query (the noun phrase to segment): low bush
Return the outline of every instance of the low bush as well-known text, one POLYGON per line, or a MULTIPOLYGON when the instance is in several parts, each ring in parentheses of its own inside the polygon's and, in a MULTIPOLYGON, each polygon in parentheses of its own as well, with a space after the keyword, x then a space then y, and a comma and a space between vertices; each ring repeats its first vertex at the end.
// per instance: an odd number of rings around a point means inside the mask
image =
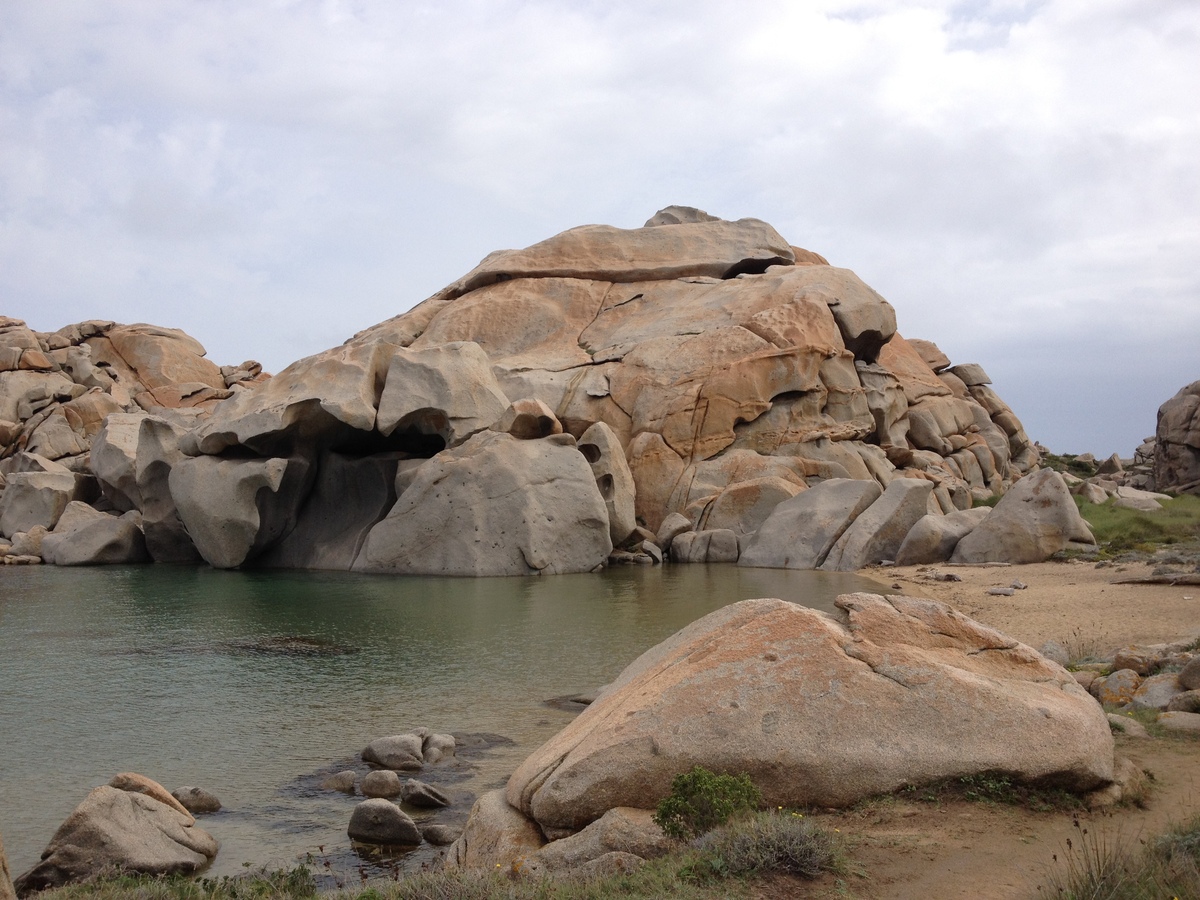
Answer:
POLYGON ((693 845, 699 852, 699 858, 689 866, 688 873, 694 877, 699 872, 710 872, 733 876, 754 875, 781 872, 813 879, 825 871, 835 871, 840 868, 839 840, 830 831, 814 824, 798 812, 780 810, 759 813, 744 821, 712 831, 696 840, 693 845))
POLYGON ((762 796, 747 774, 736 775, 717 774, 697 765, 689 772, 674 777, 670 794, 661 801, 654 816, 654 821, 669 836, 677 838, 695 837, 725 823, 734 815, 748 813, 761 806, 762 796))

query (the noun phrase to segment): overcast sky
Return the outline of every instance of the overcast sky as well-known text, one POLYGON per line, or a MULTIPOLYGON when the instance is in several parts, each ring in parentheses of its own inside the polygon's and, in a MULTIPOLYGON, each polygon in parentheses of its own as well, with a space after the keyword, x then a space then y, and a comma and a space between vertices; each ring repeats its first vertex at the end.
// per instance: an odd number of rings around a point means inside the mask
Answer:
POLYGON ((955 362, 980 362, 1033 437, 1059 452, 1130 453, 1154 429, 1157 406, 1200 375, 1200 8, 1194 0, 895 1, 891 0, 619 0, 394 2, 390 0, 39 0, 0 3, 0 311, 47 331, 91 317, 180 327, 201 340, 218 364, 258 358, 272 371, 414 305, 497 249, 524 246, 581 223, 636 227, 666 204, 695 205, 723 218, 761 217, 792 241, 855 271, 895 305, 902 334, 934 340, 955 362))

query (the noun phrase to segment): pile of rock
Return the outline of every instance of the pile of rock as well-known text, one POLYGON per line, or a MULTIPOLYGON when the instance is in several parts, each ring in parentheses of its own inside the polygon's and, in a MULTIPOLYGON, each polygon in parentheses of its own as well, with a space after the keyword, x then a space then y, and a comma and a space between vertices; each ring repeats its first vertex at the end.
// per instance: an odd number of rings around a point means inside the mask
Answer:
POLYGON ((435 845, 451 844, 460 834, 457 830, 443 824, 428 821, 416 822, 395 800, 411 809, 430 810, 450 807, 451 798, 435 786, 413 778, 401 779, 397 772, 418 772, 425 766, 449 760, 454 756, 457 743, 453 735, 435 733, 423 727, 406 733, 380 738, 370 743, 361 753, 362 760, 376 767, 359 779, 351 769, 330 776, 322 782, 322 788, 353 794, 358 790, 366 799, 359 803, 352 812, 347 832, 351 839, 363 843, 391 846, 413 847, 425 841, 435 845))
MULTIPOLYGON (((953 514, 1004 490, 1037 465, 1038 453, 980 365, 952 363, 933 343, 901 337, 891 305, 849 271, 790 244, 760 220, 723 221, 693 209, 672 206, 635 230, 583 225, 523 250, 500 251, 422 304, 330 350, 298 361, 264 384, 252 363, 226 373, 202 359, 202 348, 177 331, 96 322, 43 337, 11 325, 21 349, 11 364, 74 371, 6 374, 57 381, 28 392, 0 382, 0 395, 14 397, 6 452, 18 469, 42 467, 30 454, 95 476, 108 508, 143 530, 146 556, 157 561, 206 561, 215 567, 301 567, 416 574, 499 575, 588 571, 604 564, 615 546, 620 561, 655 562, 667 548, 660 530, 673 514, 688 523, 674 540, 674 559, 734 561, 778 506, 831 479, 874 485, 885 508, 903 492, 906 515, 925 493, 925 514, 953 514), (92 451, 62 431, 76 420, 92 451), (69 414, 71 402, 94 406, 69 414)), ((56 471, 58 513, 69 501, 98 502, 94 483, 70 488, 56 471)), ((56 527, 56 513, 22 519, 19 530, 56 527)), ((50 473, 21 472, 21 495, 50 473)), ((836 559, 872 556, 856 546, 836 559)))
MULTIPOLYGON (((1110 789, 1115 777, 1114 742, 1104 711, 1061 665, 937 602, 909 597, 855 594, 839 597, 837 617, 777 600, 746 600, 709 614, 638 658, 574 721, 524 761, 501 792, 482 796, 448 857, 451 866, 552 870, 564 860, 576 865, 615 853, 646 857, 660 851, 662 836, 649 826, 649 812, 669 791, 673 776, 698 764, 717 772, 749 774, 769 806, 846 806, 873 795, 949 778, 1001 771, 1018 781, 1084 792, 1110 789)), ((629 863, 619 855, 603 865, 629 863)))
MULTIPOLYGON (((1200 654, 1196 650, 1196 641, 1167 644, 1127 647, 1116 652, 1112 659, 1083 665, 1074 673, 1077 681, 1101 703, 1119 710, 1158 710, 1157 723, 1169 729, 1200 733, 1200 654)), ((1110 717, 1122 731, 1136 731, 1136 725, 1118 715, 1110 717)))
MULTIPOLYGON (((121 773, 107 785, 95 788, 56 831, 38 863, 14 881, 16 894, 23 897, 50 888, 87 879, 102 872, 126 872, 158 875, 194 873, 208 864, 217 854, 218 844, 210 834, 197 826, 192 812, 158 783, 137 773, 121 773)), ((209 805, 221 806, 210 794, 199 792, 209 805)), ((185 797, 199 789, 186 789, 185 797)))
MULTIPOLYGON (((258 363, 248 362, 236 367, 219 367, 205 358, 204 347, 181 331, 143 324, 125 325, 91 320, 50 333, 33 332, 20 320, 0 316, 0 514, 0 535, 9 540, 0 546, 0 557, 8 565, 44 561, 64 565, 144 561, 161 556, 148 550, 141 530, 148 519, 157 528, 157 506, 170 502, 163 471, 155 481, 155 471, 174 462, 169 456, 145 463, 148 494, 154 498, 147 513, 108 490, 96 475, 109 469, 104 460, 104 437, 113 421, 151 419, 172 433, 182 433, 207 416, 216 403, 267 381, 258 363)), ((200 559, 184 536, 187 561, 200 559)), ((157 433, 146 438, 147 454, 157 433)))

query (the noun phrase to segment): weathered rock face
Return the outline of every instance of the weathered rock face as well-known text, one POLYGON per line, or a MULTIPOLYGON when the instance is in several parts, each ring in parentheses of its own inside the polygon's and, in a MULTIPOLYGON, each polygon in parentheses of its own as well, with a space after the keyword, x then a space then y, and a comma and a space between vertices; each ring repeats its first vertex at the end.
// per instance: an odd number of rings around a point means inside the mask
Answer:
POLYGON ((766 804, 790 806, 841 806, 906 785, 983 772, 1003 772, 1021 781, 1089 791, 1113 780, 1113 741, 1104 712, 1066 671, 1034 651, 938 603, 909 597, 854 594, 838 598, 839 618, 777 600, 747 600, 719 610, 685 628, 632 663, 586 711, 523 762, 507 784, 506 799, 549 833, 576 831, 618 806, 652 807, 668 793, 673 776, 698 764, 719 772, 746 772, 761 790, 766 804))
POLYGON ((791 499, 779 504, 753 538, 739 559, 739 565, 770 568, 816 569, 824 563, 832 548, 855 519, 880 498, 882 491, 875 481, 844 479, 833 479, 821 483, 791 499))
POLYGON ((951 561, 965 563, 1007 562, 1016 563, 1040 562, 1072 543, 1093 544, 1090 528, 1081 516, 1061 476, 1053 470, 1041 469, 1021 479, 1007 492, 989 515, 957 543, 951 561))
MULTIPOLYGON (((781 504, 830 479, 857 479, 885 489, 896 479, 922 479, 931 485, 931 510, 947 512, 1003 490, 1036 463, 1038 454, 979 366, 951 364, 934 344, 901 338, 892 306, 851 272, 797 247, 759 220, 725 221, 685 207, 670 207, 641 228, 578 227, 527 248, 493 253, 472 271, 418 306, 265 379, 256 363, 217 369, 194 340, 172 329, 89 323, 38 336, 15 320, 0 319, 0 453, 34 446, 86 473, 88 446, 110 416, 91 464, 114 508, 142 512, 148 551, 158 561, 346 569, 509 574, 515 571, 578 571, 593 564, 595 544, 559 560, 526 545, 533 555, 517 566, 511 547, 481 551, 468 563, 457 549, 438 564, 402 561, 421 540, 415 502, 430 503, 431 473, 445 471, 459 451, 490 429, 540 446, 560 431, 581 441, 606 510, 610 542, 621 545, 639 526, 654 534, 670 514, 683 515, 698 534, 731 532, 744 544, 781 504), (152 412, 140 422, 111 415, 152 412)), ((529 521, 576 521, 589 530, 591 495, 578 508, 546 506, 529 521)), ((512 510, 479 511, 481 526, 512 510)), ((569 502, 555 493, 538 503, 569 502)))
POLYGON ((1154 457, 1154 489, 1200 494, 1200 381, 1196 381, 1182 389, 1159 408, 1154 457))
POLYGON ((93 790, 56 831, 39 863, 16 880, 15 887, 20 896, 84 879, 106 869, 153 874, 183 874, 195 872, 215 856, 218 844, 206 831, 194 826, 192 817, 146 794, 102 786, 93 790))
POLYGON ((122 325, 105 321, 88 321, 49 333, 33 332, 21 320, 0 316, 0 462, 25 449, 64 463, 74 471, 87 471, 87 454, 106 417, 114 413, 189 411, 202 417, 218 401, 255 386, 267 379, 256 362, 221 369, 206 359, 204 348, 194 339, 179 330, 142 324, 122 325))
POLYGON ((474 436, 459 448, 443 452, 421 466, 386 518, 371 530, 353 568, 360 571, 405 574, 438 574, 466 576, 543 574, 589 571, 602 564, 612 549, 607 512, 589 465, 569 434, 528 441, 497 432, 487 432, 474 436))

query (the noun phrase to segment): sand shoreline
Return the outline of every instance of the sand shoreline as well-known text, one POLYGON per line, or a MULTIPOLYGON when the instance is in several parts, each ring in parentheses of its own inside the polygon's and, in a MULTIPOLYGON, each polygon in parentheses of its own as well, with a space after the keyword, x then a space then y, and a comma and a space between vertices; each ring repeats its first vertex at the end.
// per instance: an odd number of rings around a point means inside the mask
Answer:
POLYGON ((1105 655, 1126 646, 1165 643, 1200 638, 1200 585, 1113 584, 1119 579, 1150 574, 1160 560, 1116 563, 1099 566, 1093 561, 1067 560, 998 567, 933 565, 929 566, 877 567, 861 570, 858 574, 880 581, 899 593, 944 601, 963 613, 1036 649, 1049 640, 1063 644, 1070 652, 1085 647, 1105 655), (1027 586, 1006 597, 987 594, 989 588, 1011 586, 1015 581, 1027 586), (933 574, 954 575, 961 581, 938 581, 933 574))

